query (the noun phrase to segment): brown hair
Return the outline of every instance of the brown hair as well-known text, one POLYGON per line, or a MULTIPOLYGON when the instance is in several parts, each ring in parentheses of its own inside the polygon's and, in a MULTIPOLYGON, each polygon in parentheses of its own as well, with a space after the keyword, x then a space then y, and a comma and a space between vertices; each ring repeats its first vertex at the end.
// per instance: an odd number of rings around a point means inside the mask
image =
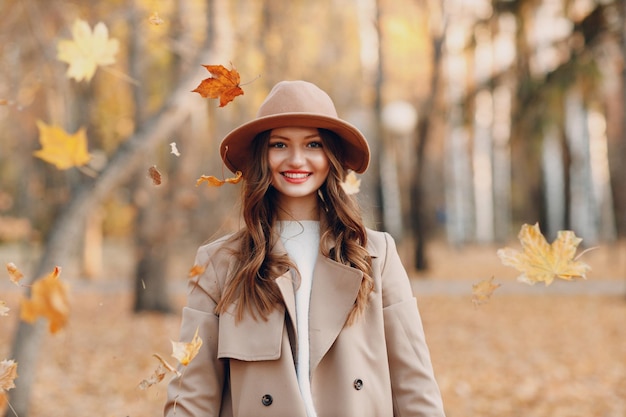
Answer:
MULTIPOLYGON (((257 312, 264 320, 283 299, 274 280, 291 268, 297 268, 286 254, 273 253, 272 248, 277 238, 273 230, 278 209, 276 190, 272 187, 268 159, 268 145, 270 131, 257 135, 252 144, 250 163, 242 189, 242 216, 246 226, 233 236, 239 243, 239 248, 234 254, 236 262, 216 309, 217 314, 224 313, 232 303, 236 303, 236 316, 239 321, 247 310, 255 317, 257 312)), ((367 235, 356 198, 345 193, 340 185, 346 174, 342 161, 343 151, 340 138, 333 132, 323 129, 319 129, 325 151, 330 161, 330 171, 326 181, 319 190, 321 227, 320 247, 322 255, 335 261, 363 271, 363 279, 353 308, 348 318, 348 324, 352 324, 364 310, 373 287, 373 280, 371 276, 371 260, 366 249, 367 235)))

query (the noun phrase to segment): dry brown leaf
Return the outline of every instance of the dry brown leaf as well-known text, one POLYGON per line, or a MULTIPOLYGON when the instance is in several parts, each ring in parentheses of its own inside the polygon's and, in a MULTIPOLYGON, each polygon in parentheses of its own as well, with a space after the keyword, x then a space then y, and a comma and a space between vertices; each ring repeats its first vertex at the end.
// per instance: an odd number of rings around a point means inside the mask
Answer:
POLYGON ((14 380, 18 377, 17 370, 17 363, 12 360, 2 360, 0 363, 0 393, 5 392, 15 387, 14 380))
POLYGON ((354 171, 350 171, 347 175, 344 181, 340 183, 340 185, 346 194, 349 195, 357 194, 360 190, 360 186, 361 180, 357 178, 357 177, 354 171))
POLYGON ((156 166, 151 166, 148 170, 148 175, 151 179, 154 185, 160 185, 162 182, 162 177, 161 173, 157 170, 156 166))
POLYGON ((234 177, 227 178, 223 180, 219 179, 214 176, 208 176, 202 175, 196 182, 196 186, 199 186, 201 183, 206 182, 208 186, 214 186, 219 187, 225 184, 225 183, 236 184, 240 182, 242 178, 242 171, 237 171, 234 177))
POLYGON ((493 293, 501 284, 493 284, 494 277, 492 277, 488 280, 483 280, 476 284, 472 284, 472 301, 475 306, 487 303, 493 293))
POLYGON ((558 232, 555 241, 550 245, 541 233, 538 223, 534 225, 523 224, 518 236, 523 248, 522 252, 509 248, 498 249, 497 254, 504 265, 511 266, 523 273, 516 278, 521 282, 533 285, 538 282, 544 282, 546 286, 550 285, 556 277, 565 280, 572 280, 576 278, 585 278, 590 266, 583 262, 576 260, 575 256, 577 248, 582 239, 575 236, 574 232, 567 230, 558 232))
POLYGON ((236 97, 245 93, 240 86, 240 76, 236 69, 229 70, 221 65, 203 65, 210 73, 211 77, 204 79, 197 88, 191 91, 199 93, 203 98, 219 98, 220 102, 219 107, 223 107, 230 102, 236 97))
POLYGON ((62 269, 57 266, 53 272, 33 283, 31 290, 31 298, 22 300, 21 307, 21 319, 32 324, 39 317, 47 318, 49 322, 49 331, 54 334, 65 326, 69 315, 68 286, 58 278, 62 269))
POLYGON ((14 263, 10 262, 6 264, 7 272, 8 270, 10 280, 14 283, 19 286, 19 282, 24 276, 14 263))
POLYGON ((138 385, 140 389, 144 390, 158 383, 163 380, 165 376, 168 372, 172 372, 178 375, 178 371, 158 354, 153 354, 153 356, 159 360, 159 364, 151 376, 141 381, 138 385))
POLYGON ((195 334, 193 338, 190 342, 176 342, 172 341, 172 345, 173 351, 172 356, 178 360, 181 365, 186 366, 194 359, 203 343, 202 339, 198 336, 199 328, 197 328, 195 334))

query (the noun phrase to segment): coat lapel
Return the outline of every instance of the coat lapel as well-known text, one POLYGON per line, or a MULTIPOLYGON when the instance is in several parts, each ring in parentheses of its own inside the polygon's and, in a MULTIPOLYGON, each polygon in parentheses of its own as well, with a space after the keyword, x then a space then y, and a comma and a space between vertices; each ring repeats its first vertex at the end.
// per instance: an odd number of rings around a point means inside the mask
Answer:
POLYGON ((333 261, 320 254, 315 267, 312 288, 309 317, 310 345, 310 359, 311 373, 315 369, 323 357, 332 345, 343 327, 356 299, 363 275, 362 271, 350 267, 333 261))

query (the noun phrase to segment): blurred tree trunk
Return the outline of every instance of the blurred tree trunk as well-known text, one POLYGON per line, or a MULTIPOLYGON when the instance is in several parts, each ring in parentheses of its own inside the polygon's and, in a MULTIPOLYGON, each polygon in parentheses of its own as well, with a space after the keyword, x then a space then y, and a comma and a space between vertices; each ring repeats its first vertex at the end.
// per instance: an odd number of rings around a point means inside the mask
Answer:
MULTIPOLYGON (((151 150, 143 156, 143 163, 138 169, 131 184, 133 202, 137 209, 134 238, 136 261, 134 280, 134 311, 157 311, 167 313, 171 311, 166 277, 168 261, 167 240, 167 232, 165 228, 165 217, 169 207, 168 200, 163 198, 165 194, 163 188, 169 187, 166 180, 159 186, 160 190, 156 189, 156 185, 151 184, 147 176, 148 166, 157 165, 156 151, 151 150)), ((131 78, 139 80, 145 72, 146 63, 142 51, 144 50, 141 27, 142 13, 135 0, 131 6, 131 19, 128 54, 129 70, 131 78)), ((147 89, 145 85, 135 84, 132 89, 134 105, 134 126, 141 126, 145 118, 147 89)), ((164 169, 163 165, 159 164, 159 169, 164 169)))
POLYGON ((414 267, 418 270, 426 270, 428 266, 426 255, 426 249, 427 233, 424 194, 423 190, 426 179, 424 171, 426 148, 429 139, 432 123, 437 114, 437 100, 440 94, 440 77, 442 70, 443 47, 445 40, 445 28, 442 14, 441 5, 437 2, 430 2, 430 8, 437 7, 437 10, 429 10, 433 26, 431 30, 431 45, 432 55, 429 94, 418 110, 418 122, 415 140, 415 148, 416 162, 413 166, 410 178, 410 226, 414 245, 414 267))
POLYGON ((591 168, 590 143, 588 121, 588 114, 580 91, 575 85, 565 95, 564 118, 566 135, 571 158, 569 170, 571 179, 570 188, 570 227, 591 246, 597 244, 598 238, 598 217, 596 200, 594 195, 591 168))
POLYGON ((622 88, 621 107, 622 114, 621 121, 621 135, 616 141, 614 148, 610 150, 609 155, 611 162, 611 172, 612 186, 614 201, 614 209, 618 234, 622 238, 626 237, 626 164, 623 162, 626 161, 626 64, 624 63, 626 60, 626 1, 622 1, 620 10, 621 18, 621 53, 622 57, 621 78, 621 90, 622 88))

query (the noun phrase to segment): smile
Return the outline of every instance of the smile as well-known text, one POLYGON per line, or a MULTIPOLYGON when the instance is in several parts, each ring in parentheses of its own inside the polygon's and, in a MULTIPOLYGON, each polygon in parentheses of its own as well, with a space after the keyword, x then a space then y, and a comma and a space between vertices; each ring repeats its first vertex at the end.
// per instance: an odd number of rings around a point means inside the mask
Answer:
POLYGON ((292 179, 304 179, 311 175, 310 173, 302 172, 283 172, 282 175, 287 178, 292 179))

